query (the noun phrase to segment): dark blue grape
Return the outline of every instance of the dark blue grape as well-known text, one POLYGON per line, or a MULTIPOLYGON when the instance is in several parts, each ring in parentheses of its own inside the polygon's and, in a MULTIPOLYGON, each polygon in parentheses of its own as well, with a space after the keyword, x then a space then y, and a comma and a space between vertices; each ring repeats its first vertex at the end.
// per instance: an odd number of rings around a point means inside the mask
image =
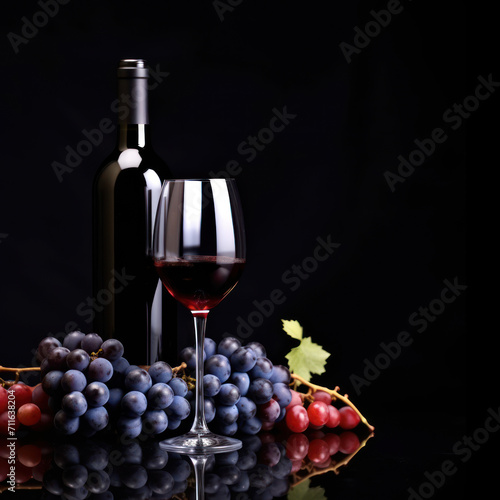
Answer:
POLYGON ((174 395, 185 397, 188 391, 188 386, 186 382, 181 378, 175 377, 167 384, 170 386, 174 393, 174 395))
POLYGON ((61 380, 61 387, 63 391, 67 393, 75 391, 78 392, 82 392, 87 385, 87 381, 85 375, 80 371, 71 369, 66 372, 63 376, 61 380))
POLYGON ((224 425, 219 423, 218 422, 217 429, 219 433, 227 436, 231 436, 235 434, 238 430, 238 425, 236 421, 228 425, 224 425))
MULTIPOLYGON (((90 472, 86 483, 86 487, 91 494, 95 495, 107 492, 110 486, 110 477, 105 471, 99 470, 97 471, 92 471, 90 472)), ((95 500, 95 496, 90 497, 95 500)))
POLYGON ((173 389, 169 385, 162 383, 157 383, 152 386, 149 390, 147 394, 148 405, 150 409, 158 410, 162 410, 168 407, 172 402, 175 395, 173 389))
POLYGON ((241 471, 234 465, 222 465, 217 468, 217 473, 221 479, 221 482, 229 486, 233 485, 239 482, 241 475, 241 471))
POLYGON ((181 419, 179 418, 174 418, 174 417, 169 415, 168 418, 168 429, 171 430, 176 430, 181 424, 181 419))
POLYGON ((159 382, 167 384, 172 378, 173 374, 172 369, 169 364, 163 361, 158 361, 151 365, 148 371, 153 383, 159 383, 159 382))
POLYGON ((97 353, 103 343, 103 339, 99 335, 95 333, 90 333, 86 335, 81 339, 81 348, 87 352, 88 354, 97 353))
POLYGON ((219 476, 217 474, 213 473, 207 473, 209 474, 205 474, 205 494, 208 495, 212 495, 216 493, 219 489, 221 485, 221 480, 219 476))
POLYGON ((92 381, 96 381, 104 383, 109 381, 113 375, 113 367, 110 361, 104 358, 98 358, 90 362, 88 370, 88 378, 92 381))
POLYGON ((90 407, 95 407, 104 406, 108 402, 110 394, 108 387, 104 383, 100 382, 92 382, 84 389, 84 394, 90 407))
POLYGON ((67 366, 66 363, 66 357, 70 352, 68 348, 62 347, 56 347, 49 352, 47 356, 48 363, 51 370, 65 370, 67 366))
POLYGON ((61 432, 66 435, 70 435, 76 433, 79 428, 79 417, 73 417, 69 415, 63 410, 59 410, 54 417, 54 427, 61 432))
POLYGON ((67 443, 63 443, 56 446, 54 450, 53 457, 54 462, 59 468, 64 469, 71 465, 80 464, 80 453, 78 448, 73 444, 67 443))
POLYGON ((237 464, 236 464, 239 469, 243 471, 247 471, 253 468, 257 463, 257 456, 255 452, 245 447, 239 450, 238 455, 239 455, 237 464))
POLYGON ((63 483, 62 483, 60 470, 56 469, 57 468, 53 468, 48 470, 44 473, 42 482, 44 489, 53 495, 57 496, 61 496, 63 493, 63 483))
POLYGON ((138 391, 130 391, 124 395, 121 402, 121 406, 122 410, 125 415, 134 416, 140 416, 146 411, 147 407, 147 398, 142 392, 138 391))
POLYGON ((90 363, 90 357, 88 353, 82 349, 75 349, 68 354, 66 358, 66 363, 68 368, 71 369, 77 370, 82 372, 87 369, 90 363))
POLYGON ((86 441, 81 449, 80 453, 81 459, 81 464, 85 466, 89 471, 103 470, 107 468, 109 455, 108 451, 102 446, 93 441, 86 441))
POLYGON ((273 477, 269 467, 263 464, 258 464, 249 472, 250 486, 254 488, 264 489, 269 487, 272 483, 273 477))
POLYGON ((101 347, 102 351, 102 356, 107 359, 111 362, 116 361, 123 356, 124 350, 124 346, 119 340, 115 339, 108 339, 102 343, 101 347))
POLYGON ((274 383, 273 388, 273 395, 274 399, 278 402, 280 407, 284 408, 289 405, 292 399, 292 394, 289 386, 281 382, 277 382, 279 383, 274 383))
POLYGON ((266 357, 266 350, 264 346, 261 343, 257 342, 251 342, 247 344, 246 343, 246 347, 251 348, 255 353, 257 357, 266 357))
POLYGON ((233 337, 226 337, 220 341, 217 347, 217 353, 222 355, 228 358, 241 346, 241 342, 237 338, 233 337))
POLYGON ((160 470, 164 468, 168 461, 168 454, 165 450, 161 449, 158 441, 155 440, 150 442, 143 445, 142 448, 143 455, 142 458, 141 463, 148 471, 153 470, 160 470))
POLYGON ((280 414, 276 420, 275 423, 279 422, 284 419, 284 418, 286 415, 286 408, 281 408, 280 410, 280 414))
MULTIPOLYGON (((205 415, 206 423, 209 423, 214 420, 216 413, 216 407, 214 402, 212 398, 207 397, 206 399, 205 397, 204 403, 205 415)), ((193 407, 194 405, 194 400, 193 402, 193 407)))
POLYGON ((127 369, 129 368, 130 364, 127 359, 121 357, 116 360, 112 362, 114 373, 117 373, 124 376, 127 369))
POLYGON ((128 372, 128 374, 126 375, 124 384, 126 389, 130 391, 137 391, 145 393, 152 387, 152 381, 151 377, 147 371, 141 368, 137 368, 128 372))
POLYGON ((88 472, 86 468, 80 464, 72 465, 64 469, 62 475, 62 480, 65 485, 71 488, 80 488, 84 486, 87 481, 88 477, 88 472))
POLYGON ((217 349, 217 345, 215 341, 213 339, 209 338, 206 337, 204 341, 204 350, 207 358, 215 354, 216 354, 217 349))
POLYGON ((146 470, 143 466, 139 465, 121 465, 119 471, 120 479, 125 486, 134 490, 141 488, 147 483, 148 478, 148 474, 146 470))
POLYGON ((215 398, 218 405, 225 405, 229 406, 234 405, 240 400, 241 395, 238 388, 234 384, 228 383, 224 383, 226 384, 222 384, 219 392, 215 398))
POLYGON ((218 406, 216 413, 216 421, 220 424, 226 426, 236 422, 239 414, 236 405, 230 406, 218 406))
POLYGON ((96 408, 91 408, 84 414, 82 418, 88 425, 92 430, 97 431, 103 430, 107 425, 109 421, 109 415, 107 411, 104 407, 98 407, 96 408))
POLYGON ((205 373, 210 374, 217 376, 222 383, 227 381, 231 373, 231 367, 229 361, 227 357, 220 354, 216 354, 208 358, 205 364, 205 373))
POLYGON ((230 381, 239 389, 241 396, 245 396, 248 392, 250 384, 250 378, 247 373, 239 372, 233 372, 230 377, 230 381))
POLYGON ((210 374, 206 374, 203 379, 204 389, 204 395, 207 397, 213 397, 219 393, 221 387, 221 383, 219 379, 214 375, 210 374))
POLYGON ((190 477, 191 473, 191 468, 189 464, 186 460, 172 458, 167 465, 167 470, 172 476, 175 482, 178 483, 182 482, 186 480, 190 477))
POLYGON ((291 472, 292 468, 292 463, 290 459, 286 456, 286 452, 282 452, 278 463, 271 468, 271 470, 273 477, 281 479, 288 478, 291 472))
POLYGON ((124 395, 124 391, 121 388, 117 387, 109 390, 109 398, 107 403, 106 404, 106 408, 110 411, 116 411, 119 407, 120 409, 121 401, 124 395))
POLYGON ((142 431, 142 421, 140 417, 132 417, 121 415, 118 419, 116 423, 116 427, 123 437, 132 439, 140 435, 142 431))
POLYGON ((42 387, 45 392, 51 396, 55 396, 61 392, 61 382, 63 375, 64 377, 64 372, 56 370, 57 371, 51 371, 46 374, 42 381, 42 387))
POLYGON ((257 359, 255 352, 251 348, 244 346, 239 348, 233 352, 230 358, 231 366, 235 372, 247 372, 255 366, 257 359))
POLYGON ((256 417, 252 417, 251 419, 245 420, 240 423, 240 430, 245 433, 248 434, 253 435, 257 434, 260 430, 262 426, 262 422, 256 417))
POLYGON ((264 357, 259 357, 256 362, 255 366, 250 370, 249 374, 251 378, 263 378, 268 379, 272 376, 273 370, 273 364, 268 358, 264 357))
POLYGON ((143 414, 142 421, 143 429, 146 434, 159 434, 166 430, 168 425, 168 420, 167 416, 163 410, 148 410, 143 414))
MULTIPOLYGON (((195 370, 196 366, 196 352, 195 348, 191 347, 186 347, 181 351, 180 355, 180 359, 186 363, 187 364, 187 368, 191 370, 195 370)), ((206 359, 206 354, 204 350, 203 355, 203 361, 207 360, 206 359)))
POLYGON ((274 365, 273 373, 269 379, 273 384, 278 383, 283 383, 287 385, 289 384, 291 379, 289 370, 286 366, 280 365, 274 365))
POLYGON ((61 408, 65 411, 68 416, 77 417, 81 416, 87 411, 88 405, 87 401, 84 395, 80 392, 75 391, 65 395, 62 400, 61 404, 61 408))
POLYGON ((37 360, 41 363, 45 359, 46 359, 50 351, 58 347, 61 347, 62 345, 60 341, 54 337, 46 337, 41 340, 38 346, 36 356, 37 360))
POLYGON ((153 493, 155 493, 163 498, 170 498, 172 492, 174 488, 174 480, 172 476, 169 472, 162 470, 148 470, 148 481, 147 483, 153 493))
POLYGON ((85 335, 86 334, 80 331, 75 331, 69 333, 64 337, 62 346, 67 348, 71 351, 73 351, 80 348, 81 342, 81 341, 85 335))
POLYGON ((240 420, 248 420, 256 415, 257 407, 253 401, 246 397, 242 397, 237 404, 239 415, 240 420))
POLYGON ((251 381, 248 393, 248 397, 252 399, 256 404, 263 404, 267 402, 272 398, 273 394, 273 384, 268 380, 264 378, 257 378, 251 381))
POLYGON ((184 398, 176 395, 173 400, 169 407, 165 410, 168 416, 172 415, 174 419, 178 419, 183 420, 189 416, 190 412, 190 405, 188 401, 184 398))
POLYGON ((231 491, 237 493, 243 493, 248 491, 250 487, 250 481, 248 473, 245 471, 240 470, 240 475, 237 483, 232 485, 231 486, 231 491))

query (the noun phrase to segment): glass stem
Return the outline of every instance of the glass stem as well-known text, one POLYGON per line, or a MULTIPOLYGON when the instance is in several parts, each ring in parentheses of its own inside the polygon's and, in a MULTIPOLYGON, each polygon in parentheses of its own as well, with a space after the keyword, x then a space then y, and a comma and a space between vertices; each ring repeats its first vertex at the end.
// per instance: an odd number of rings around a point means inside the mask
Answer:
POLYGON ((191 430, 192 433, 203 434, 210 432, 206 424, 204 406, 204 387, 203 383, 204 369, 204 345, 207 317, 209 311, 192 311, 194 319, 196 347, 196 394, 195 415, 193 424, 191 430))
POLYGON ((189 457, 193 464, 195 474, 196 488, 196 500, 204 500, 205 498, 204 484, 205 474, 205 467, 207 462, 211 455, 190 455, 189 457))

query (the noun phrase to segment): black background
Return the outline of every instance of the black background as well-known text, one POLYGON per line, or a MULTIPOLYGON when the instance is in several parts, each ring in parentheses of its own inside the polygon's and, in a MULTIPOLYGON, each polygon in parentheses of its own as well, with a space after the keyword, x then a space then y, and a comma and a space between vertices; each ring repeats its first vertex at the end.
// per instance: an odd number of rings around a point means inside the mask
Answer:
MULTIPOLYGON (((1 47, 2 179, 0 191, 0 249, 0 274, 3 341, 0 353, 1 366, 29 365, 39 339, 62 331, 73 321, 85 332, 91 329, 76 313, 77 306, 91 294, 91 184, 96 169, 114 145, 115 134, 105 134, 102 143, 59 181, 51 164, 65 162, 66 146, 75 147, 84 137, 81 131, 97 128, 102 118, 116 119, 110 105, 116 97, 115 68, 120 58, 145 58, 152 67, 169 73, 149 95, 154 149, 169 163, 175 177, 207 176, 224 169, 230 160, 237 160, 243 168, 237 179, 245 213, 248 245, 246 270, 237 288, 210 316, 207 333, 217 339, 236 330, 238 315, 245 320, 274 289, 281 289, 286 298, 250 337, 265 344, 270 358, 280 364, 294 343, 281 329, 281 319, 297 319, 307 335, 331 353, 325 374, 316 381, 349 393, 378 430, 364 457, 328 491, 346 498, 407 498, 406 488, 420 485, 424 471, 437 469, 466 430, 465 309, 468 289, 420 334, 409 322, 409 315, 439 298, 446 279, 469 285, 465 269, 465 122, 454 131, 443 119, 444 112, 473 92, 479 75, 486 77, 492 71, 487 65, 468 77, 465 72, 465 10, 461 2, 439 9, 430 3, 402 1, 403 10, 348 63, 338 45, 343 42, 353 43, 354 29, 371 21, 370 9, 385 9, 388 2, 243 2, 219 16, 212 2, 70 1, 15 53, 7 35, 10 31, 21 36, 24 15, 30 20, 40 8, 34 0, 12 3, 1 21, 3 40, 1 47), (449 137, 392 193, 383 174, 397 171, 399 154, 406 158, 416 148, 415 139, 425 139, 439 126, 449 137), (383 343, 392 342, 402 330, 410 332, 415 341, 357 396, 351 375, 363 376, 366 360, 374 361, 383 343), (285 109, 296 116, 251 162, 237 150, 240 143, 269 125, 274 109, 285 109), (312 256, 319 238, 329 238, 341 246, 292 292, 282 274, 312 256)), ((465 464, 435 496, 456 497, 463 484, 465 464)), ((480 120, 497 96, 491 96, 469 120, 480 120)), ((190 331, 184 330, 180 343, 193 343, 190 331)))

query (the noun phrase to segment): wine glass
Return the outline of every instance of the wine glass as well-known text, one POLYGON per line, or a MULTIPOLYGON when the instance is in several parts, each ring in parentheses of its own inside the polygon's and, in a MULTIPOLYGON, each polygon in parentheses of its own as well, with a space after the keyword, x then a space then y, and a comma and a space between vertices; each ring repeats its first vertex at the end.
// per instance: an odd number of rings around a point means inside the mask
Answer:
POLYGON ((194 180, 168 180, 164 183, 160 197, 155 223, 153 249, 153 262, 163 283, 172 296, 191 311, 194 319, 196 345, 196 392, 194 421, 191 429, 187 434, 162 441, 161 445, 163 449, 180 453, 214 453, 231 451, 241 448, 241 441, 212 433, 208 428, 205 420, 203 387, 204 365, 203 359, 206 324, 208 313, 236 286, 245 265, 245 237, 242 211, 234 179, 220 179, 194 180))

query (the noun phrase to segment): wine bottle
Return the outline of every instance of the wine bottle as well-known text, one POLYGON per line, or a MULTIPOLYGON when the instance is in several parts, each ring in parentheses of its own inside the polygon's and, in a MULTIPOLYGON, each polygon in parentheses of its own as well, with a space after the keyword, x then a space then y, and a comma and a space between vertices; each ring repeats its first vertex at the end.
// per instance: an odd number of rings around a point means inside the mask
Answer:
POLYGON ((151 259, 152 238, 157 206, 163 181, 172 177, 168 167, 153 150, 151 145, 148 112, 148 81, 149 71, 143 59, 126 59, 120 61, 118 69, 118 136, 117 147, 101 166, 95 175, 93 187, 93 289, 94 331, 104 338, 117 338, 123 343, 127 359, 133 364, 151 364, 159 360, 174 362, 177 356, 177 306, 174 300, 162 285, 151 259))

